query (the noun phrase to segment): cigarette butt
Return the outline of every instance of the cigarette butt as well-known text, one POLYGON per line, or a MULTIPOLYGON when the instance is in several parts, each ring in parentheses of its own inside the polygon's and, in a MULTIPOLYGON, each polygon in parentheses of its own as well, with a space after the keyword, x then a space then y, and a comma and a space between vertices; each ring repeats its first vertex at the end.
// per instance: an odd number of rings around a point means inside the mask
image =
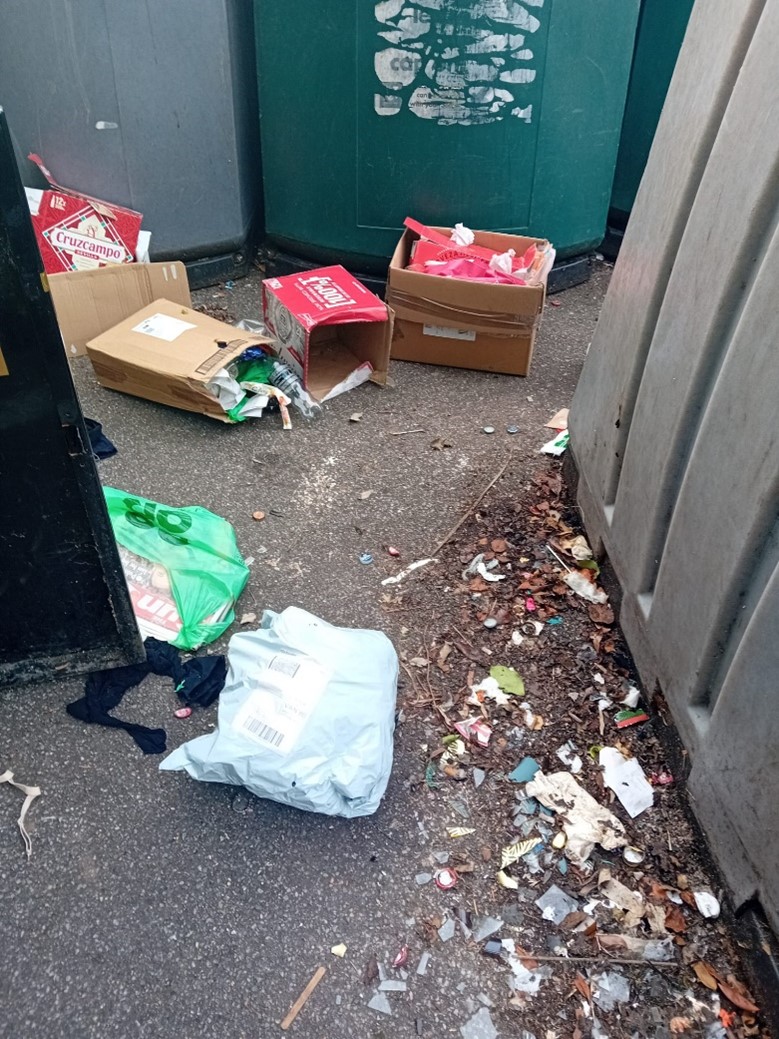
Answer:
POLYGON ((281 1023, 281 1029, 286 1030, 290 1027, 309 998, 325 974, 327 969, 323 966, 319 966, 314 974, 281 1023))

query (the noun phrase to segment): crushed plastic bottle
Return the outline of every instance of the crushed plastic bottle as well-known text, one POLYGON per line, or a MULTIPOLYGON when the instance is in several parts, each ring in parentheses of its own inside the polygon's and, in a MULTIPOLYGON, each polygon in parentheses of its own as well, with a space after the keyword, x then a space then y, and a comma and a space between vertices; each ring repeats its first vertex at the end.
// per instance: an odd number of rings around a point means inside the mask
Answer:
POLYGON ((274 361, 269 378, 270 383, 289 397, 305 419, 310 422, 319 419, 323 413, 321 405, 313 399, 303 386, 301 381, 294 371, 287 365, 279 361, 274 361))

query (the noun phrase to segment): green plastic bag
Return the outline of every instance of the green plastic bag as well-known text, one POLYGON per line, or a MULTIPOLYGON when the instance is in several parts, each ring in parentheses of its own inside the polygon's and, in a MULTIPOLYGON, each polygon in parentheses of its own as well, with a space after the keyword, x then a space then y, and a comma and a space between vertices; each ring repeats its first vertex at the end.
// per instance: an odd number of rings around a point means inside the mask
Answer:
POLYGON ((151 636, 171 643, 181 649, 195 649, 218 638, 234 620, 234 604, 246 586, 250 572, 239 551, 233 528, 226 520, 199 506, 174 508, 106 486, 104 492, 139 628, 144 637, 151 636))

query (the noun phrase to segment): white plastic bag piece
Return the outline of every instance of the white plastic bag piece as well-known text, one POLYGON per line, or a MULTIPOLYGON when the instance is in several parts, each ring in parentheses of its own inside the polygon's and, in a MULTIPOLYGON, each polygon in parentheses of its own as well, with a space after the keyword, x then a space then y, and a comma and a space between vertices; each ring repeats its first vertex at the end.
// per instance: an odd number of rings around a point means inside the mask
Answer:
POLYGON ((506 252, 501 254, 496 254, 491 257, 489 263, 489 268, 510 276, 513 272, 513 260, 516 254, 514 249, 510 249, 506 252))
POLYGON ((451 240, 456 246, 465 247, 472 245, 475 240, 475 235, 473 231, 465 226, 461 223, 457 223, 454 228, 451 235, 451 240))
POLYGON ((605 772, 603 776, 605 785, 612 789, 631 818, 635 818, 647 809, 653 806, 653 789, 647 780, 641 765, 636 758, 625 758, 617 748, 603 747, 599 754, 599 763, 605 772))
POLYGON ((219 403, 226 412, 232 409, 244 399, 246 394, 239 384, 229 373, 226 368, 222 368, 210 379, 207 385, 207 390, 219 403))
POLYGON ((390 641, 382 632, 335 627, 297 607, 289 607, 281 614, 265 611, 258 631, 237 633, 230 641, 228 653, 229 673, 219 701, 217 729, 178 748, 161 762, 160 770, 184 770, 197 780, 242 785, 255 794, 299 809, 351 818, 375 813, 386 788, 392 765, 398 658, 390 641))

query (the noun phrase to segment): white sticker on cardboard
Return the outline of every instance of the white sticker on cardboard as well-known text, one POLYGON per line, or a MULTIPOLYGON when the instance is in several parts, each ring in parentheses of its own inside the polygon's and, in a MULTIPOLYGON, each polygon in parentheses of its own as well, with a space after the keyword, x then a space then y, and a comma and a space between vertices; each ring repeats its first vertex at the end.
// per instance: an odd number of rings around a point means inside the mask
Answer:
POLYGON ((463 341, 473 342, 476 338, 476 332, 472 330, 451 328, 452 327, 438 326, 425 324, 423 327, 423 334, 433 336, 453 339, 463 341))
POLYGON ((238 710, 232 727, 242 735, 281 755, 287 755, 293 748, 310 716, 320 700, 332 675, 312 658, 280 653, 273 657, 267 667, 258 674, 256 686, 238 710))
POLYGON ((187 330, 195 328, 194 324, 166 315, 156 313, 132 328, 132 331, 147 335, 168 342, 173 342, 187 330))

